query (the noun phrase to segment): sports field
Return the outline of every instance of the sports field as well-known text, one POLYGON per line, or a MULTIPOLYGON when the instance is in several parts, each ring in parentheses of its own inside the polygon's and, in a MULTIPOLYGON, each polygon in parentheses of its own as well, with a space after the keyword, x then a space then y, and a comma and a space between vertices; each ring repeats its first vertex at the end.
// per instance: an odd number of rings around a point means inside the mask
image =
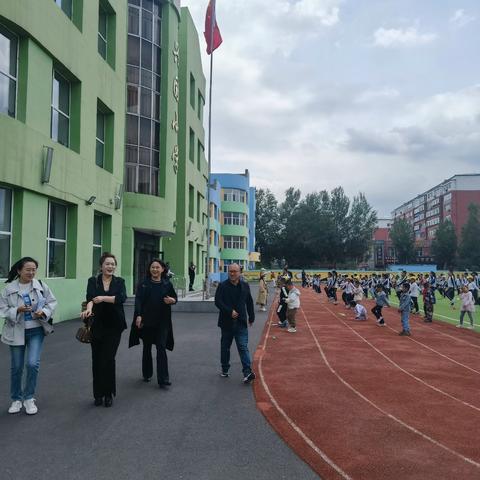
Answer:
MULTIPOLYGON (((318 294, 309 289, 301 289, 302 306, 297 316, 297 333, 289 333, 276 326, 275 310, 272 306, 262 341, 255 356, 258 379, 254 387, 258 407, 276 431, 323 479, 398 480, 480 479, 480 447, 476 441, 480 427, 480 368, 480 336, 472 330, 457 328, 443 321, 426 324, 417 314, 411 317, 412 337, 399 337, 400 321, 396 308, 384 309, 387 327, 378 327, 371 313, 367 321, 355 321, 352 313, 343 306, 328 303, 325 294, 318 294)), ((455 324, 458 310, 453 313, 444 305, 441 311, 455 324)), ((364 303, 369 311, 373 304, 370 300, 364 303)))

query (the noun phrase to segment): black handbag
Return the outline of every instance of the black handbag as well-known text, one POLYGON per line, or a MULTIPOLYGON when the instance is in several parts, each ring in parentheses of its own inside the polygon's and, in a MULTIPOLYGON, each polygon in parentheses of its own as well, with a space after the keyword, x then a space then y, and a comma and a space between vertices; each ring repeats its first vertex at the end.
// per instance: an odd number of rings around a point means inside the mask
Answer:
POLYGON ((84 320, 84 324, 78 329, 75 337, 79 342, 87 344, 91 343, 92 337, 91 329, 92 323, 92 317, 90 317, 84 320))

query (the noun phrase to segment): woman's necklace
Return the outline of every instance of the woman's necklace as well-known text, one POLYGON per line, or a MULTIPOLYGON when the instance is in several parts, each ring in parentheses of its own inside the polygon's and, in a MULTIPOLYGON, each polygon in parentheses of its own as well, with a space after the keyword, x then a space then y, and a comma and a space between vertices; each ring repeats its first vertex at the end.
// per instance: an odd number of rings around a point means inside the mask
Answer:
POLYGON ((105 293, 106 292, 108 291, 111 283, 111 278, 110 278, 107 280, 106 281, 103 277, 102 280, 105 293))

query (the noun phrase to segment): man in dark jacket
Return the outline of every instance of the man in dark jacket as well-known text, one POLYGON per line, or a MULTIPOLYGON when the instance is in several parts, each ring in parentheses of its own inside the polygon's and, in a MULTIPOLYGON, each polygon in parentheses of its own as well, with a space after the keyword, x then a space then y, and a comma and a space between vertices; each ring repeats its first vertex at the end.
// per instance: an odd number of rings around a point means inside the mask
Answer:
POLYGON ((255 374, 251 368, 251 361, 248 346, 248 326, 252 325, 255 319, 254 306, 249 286, 247 283, 240 279, 241 270, 239 264, 230 264, 228 270, 229 279, 223 282, 218 286, 215 297, 215 304, 219 311, 218 325, 221 329, 221 364, 222 368, 221 377, 229 377, 230 359, 230 349, 233 339, 235 340, 242 364, 242 368, 244 376, 243 382, 247 384, 251 383, 255 378, 255 374))

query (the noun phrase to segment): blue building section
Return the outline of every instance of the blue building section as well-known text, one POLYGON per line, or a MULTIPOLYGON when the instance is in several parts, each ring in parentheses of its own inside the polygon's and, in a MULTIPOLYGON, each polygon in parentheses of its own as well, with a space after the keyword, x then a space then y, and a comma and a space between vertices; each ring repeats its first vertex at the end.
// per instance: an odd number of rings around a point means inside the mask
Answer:
MULTIPOLYGON (((255 252, 255 236, 256 214, 256 187, 250 187, 249 190, 249 252, 255 252)), ((249 265, 249 269, 255 269, 255 262, 250 260, 249 265)))
POLYGON ((220 187, 217 192, 219 196, 220 207, 223 214, 220 218, 221 222, 220 227, 220 231, 224 230, 224 235, 220 240, 220 263, 219 267, 220 275, 220 279, 223 280, 227 278, 227 268, 230 263, 238 263, 246 270, 255 269, 255 261, 252 261, 252 255, 255 251, 255 214, 256 192, 255 188, 250 186, 249 170, 245 170, 243 174, 221 173, 212 173, 210 177, 210 182, 212 186, 216 184, 220 187), (238 246, 238 242, 244 237, 239 237, 237 233, 231 233, 233 229, 237 225, 244 225, 248 232, 245 241, 244 246, 238 246), (235 223, 246 213, 248 217, 245 223, 235 223), (235 210, 235 204, 246 203, 243 208, 240 204, 238 210, 235 210), (242 197, 238 197, 238 191, 243 192, 242 197), (246 201, 242 198, 245 193, 246 201), (237 259, 236 255, 239 253, 241 254, 237 259))

